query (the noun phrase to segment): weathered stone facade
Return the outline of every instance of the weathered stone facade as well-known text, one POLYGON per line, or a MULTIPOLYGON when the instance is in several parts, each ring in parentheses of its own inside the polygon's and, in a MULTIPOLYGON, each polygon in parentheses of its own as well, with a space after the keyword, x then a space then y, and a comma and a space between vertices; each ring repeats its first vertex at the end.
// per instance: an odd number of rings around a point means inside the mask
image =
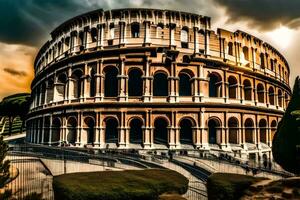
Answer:
POLYGON ((70 146, 81 147, 88 145, 95 148, 176 149, 193 149, 230 152, 238 155, 261 154, 265 152, 269 155, 272 138, 278 122, 282 116, 291 95, 289 84, 289 66, 284 57, 273 47, 257 38, 241 31, 231 32, 219 29, 215 33, 210 27, 210 18, 194 14, 167 10, 145 9, 120 9, 106 11, 98 10, 78 16, 62 24, 51 33, 52 39, 42 47, 36 58, 35 65, 35 77, 32 83, 33 102, 27 123, 27 140, 32 143, 51 145, 69 144, 70 146))

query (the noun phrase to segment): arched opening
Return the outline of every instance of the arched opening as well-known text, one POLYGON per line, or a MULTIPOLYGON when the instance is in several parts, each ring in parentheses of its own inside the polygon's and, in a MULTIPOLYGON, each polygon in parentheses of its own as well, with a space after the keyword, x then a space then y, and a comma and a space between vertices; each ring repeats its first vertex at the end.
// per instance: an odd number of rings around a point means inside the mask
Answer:
POLYGON ((266 144, 267 142, 267 123, 265 119, 261 119, 259 122, 259 126, 260 142, 261 142, 266 144))
POLYGON ((90 97, 95 97, 96 93, 96 79, 95 74, 96 74, 94 69, 92 69, 90 73, 90 97))
POLYGON ((278 93, 278 106, 281 107, 282 107, 282 101, 283 95, 282 97, 282 92, 279 88, 278 93))
POLYGON ((50 126, 50 118, 49 117, 45 117, 44 126, 44 143, 48 143, 49 141, 50 126))
POLYGON ((143 142, 143 132, 142 128, 143 122, 142 120, 138 118, 135 118, 131 120, 129 126, 130 124, 130 143, 135 144, 142 144, 143 142))
POLYGON ((179 73, 179 96, 192 96, 192 92, 191 81, 191 77, 186 73, 181 73, 183 72, 179 73))
POLYGON ((52 124, 52 134, 51 141, 52 145, 58 145, 60 140, 61 124, 61 122, 59 118, 54 118, 52 124))
POLYGON ((194 144, 193 137, 193 124, 191 120, 189 119, 182 119, 180 122, 180 143, 183 144, 189 144, 193 145, 194 144))
POLYGON ((91 31, 91 35, 92 43, 93 43, 97 42, 98 38, 98 30, 96 28, 92 28, 91 31))
POLYGON ((115 67, 111 66, 106 68, 105 69, 105 81, 104 86, 105 84, 105 89, 104 93, 105 97, 117 97, 118 95, 118 80, 117 75, 118 77, 118 69, 115 67))
POLYGON ((268 93, 269 101, 270 105, 275 105, 275 97, 274 88, 273 87, 269 87, 268 93))
POLYGON ((229 98, 234 99, 238 98, 237 97, 237 89, 238 87, 236 78, 234 76, 230 76, 228 79, 229 94, 229 98))
POLYGON ((81 70, 77 70, 73 72, 71 77, 72 77, 70 88, 69 88, 71 92, 71 98, 80 98, 81 96, 81 92, 82 82, 81 78, 83 74, 81 70))
POLYGON ((47 97, 46 103, 51 103, 49 102, 53 101, 54 93, 54 83, 53 78, 49 78, 47 82, 47 86, 46 88, 47 92, 47 96, 46 99, 47 97))
POLYGON ((251 118, 247 118, 249 119, 246 119, 244 124, 245 128, 245 142, 248 143, 254 143, 254 136, 255 138, 254 131, 254 124, 252 119, 251 118))
POLYGON ((245 79, 243 83, 244 87, 244 96, 245 100, 250 101, 252 100, 252 86, 250 80, 246 79, 246 81, 245 79))
POLYGON ((286 92, 284 96, 285 102, 285 108, 287 108, 289 103, 289 101, 288 94, 286 92))
POLYGON ((209 144, 217 144, 218 142, 218 138, 221 133, 220 132, 221 128, 220 130, 221 125, 218 119, 212 118, 210 120, 209 118, 208 125, 208 136, 209 144))
POLYGON ((140 37, 140 24, 136 22, 135 22, 131 24, 131 32, 132 38, 136 38, 140 37))
POLYGON ((233 56, 233 44, 234 43, 230 42, 228 44, 228 55, 229 55, 233 56))
POLYGON ((264 103, 265 102, 264 97, 265 94, 264 87, 260 82, 257 86, 257 92, 258 102, 260 103, 264 103))
POLYGON ((109 118, 105 120, 105 143, 113 143, 117 144, 118 142, 118 123, 117 119, 113 118, 109 118))
POLYGON ((273 141, 274 136, 277 129, 277 124, 276 120, 273 120, 271 123, 271 141, 273 141))
POLYGON ((67 125, 67 142, 70 144, 75 145, 77 134, 77 120, 73 117, 69 119, 67 125))
POLYGON ((188 29, 189 28, 185 27, 181 30, 181 47, 184 48, 188 48, 188 29))
POLYGON ((244 58, 246 61, 249 61, 249 52, 248 47, 244 46, 243 48, 243 52, 244 58))
POLYGON ((153 96, 168 96, 168 82, 167 75, 164 73, 159 73, 161 72, 154 74, 153 89, 153 96))
POLYGON ((143 85, 142 74, 141 70, 137 69, 133 69, 129 72, 128 89, 128 95, 131 96, 142 96, 143 92, 143 85))
POLYGON ((239 126, 238 121, 235 117, 231 117, 231 119, 230 117, 228 121, 229 135, 229 143, 234 144, 238 144, 239 142, 239 126))
POLYGON ((222 80, 219 74, 215 73, 210 73, 209 76, 209 97, 221 97, 222 95, 222 80))
POLYGON ((265 66, 265 57, 263 53, 260 53, 260 56, 261 68, 263 68, 264 70, 265 66))
POLYGON ((65 99, 66 95, 66 88, 67 78, 66 74, 63 73, 59 75, 57 79, 57 83, 55 84, 56 92, 57 96, 56 94, 55 99, 56 97, 55 101, 60 101, 65 99))
POLYGON ((84 38, 84 33, 85 32, 81 31, 79 33, 79 42, 80 50, 83 50, 85 45, 85 40, 84 42, 85 36, 84 38))
POLYGON ((157 118, 154 123, 154 142, 155 144, 159 144, 168 145, 168 131, 167 126, 168 128, 168 123, 166 119, 162 118, 157 118))
POLYGON ((85 118, 84 123, 85 121, 86 132, 87 142, 88 144, 92 144, 93 145, 95 141, 95 132, 94 128, 95 124, 94 119, 90 117, 86 117, 88 118, 85 118))

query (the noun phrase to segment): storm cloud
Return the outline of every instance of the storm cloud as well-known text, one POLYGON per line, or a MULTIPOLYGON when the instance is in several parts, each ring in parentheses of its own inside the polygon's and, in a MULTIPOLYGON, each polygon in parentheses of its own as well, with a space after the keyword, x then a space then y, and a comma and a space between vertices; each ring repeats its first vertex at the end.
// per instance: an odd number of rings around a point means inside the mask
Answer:
POLYGON ((4 68, 3 70, 7 73, 13 76, 18 76, 22 77, 27 76, 27 73, 24 71, 19 71, 14 69, 8 68, 4 68))
POLYGON ((189 0, 188 3, 184 0, 103 0, 28 0, 0 0, 0 22, 1 26, 0 33, 0 42, 11 44, 23 44, 31 46, 41 46, 49 37, 50 32, 57 26, 70 18, 83 13, 86 12, 97 9, 114 9, 119 8, 142 7, 150 8, 173 9, 191 12, 207 15, 210 13, 214 13, 217 15, 218 12, 214 10, 213 6, 205 0, 189 0))
POLYGON ((213 0, 219 5, 226 9, 226 14, 229 18, 228 22, 235 22, 246 21, 250 27, 256 27, 261 30, 265 31, 267 30, 271 30, 281 25, 286 26, 290 28, 297 29, 300 25, 300 0, 213 0))

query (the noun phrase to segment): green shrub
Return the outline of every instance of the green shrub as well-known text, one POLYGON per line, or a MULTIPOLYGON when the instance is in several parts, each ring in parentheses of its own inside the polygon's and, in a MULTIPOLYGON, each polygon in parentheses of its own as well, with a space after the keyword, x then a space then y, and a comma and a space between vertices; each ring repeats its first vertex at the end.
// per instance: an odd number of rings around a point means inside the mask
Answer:
POLYGON ((235 174, 227 173, 215 173, 210 176, 207 181, 207 187, 208 199, 211 200, 225 200, 238 199, 243 195, 245 190, 249 188, 249 186, 256 182, 263 180, 265 179, 263 178, 259 178, 251 176, 235 174))
POLYGON ((62 199, 67 200, 85 200, 90 199, 101 200, 99 199, 108 200, 152 200, 157 199, 160 194, 168 192, 172 192, 180 194, 184 194, 188 188, 188 180, 182 175, 174 171, 168 170, 148 169, 150 170, 139 170, 117 171, 96 172, 80 173, 67 174, 54 177, 53 184, 55 199, 60 200, 62 199))

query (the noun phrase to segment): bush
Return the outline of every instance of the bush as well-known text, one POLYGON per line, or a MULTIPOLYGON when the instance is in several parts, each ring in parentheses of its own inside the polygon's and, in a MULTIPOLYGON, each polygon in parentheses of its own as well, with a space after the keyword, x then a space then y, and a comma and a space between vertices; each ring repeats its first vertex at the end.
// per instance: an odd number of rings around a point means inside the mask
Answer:
POLYGON ((264 178, 256 177, 244 175, 235 174, 227 173, 215 173, 210 176, 207 181, 207 187, 208 199, 211 200, 220 200, 239 199, 244 193, 244 191, 248 189, 250 185, 254 183, 266 179, 264 178))
POLYGON ((141 200, 139 199, 148 200, 158 199, 159 194, 168 193, 184 194, 188 188, 188 180, 182 175, 174 171, 157 169, 150 169, 148 170, 139 170, 117 171, 96 172, 80 173, 67 174, 54 177, 53 186, 55 199, 60 200, 62 199, 67 200, 85 200, 90 199, 101 200, 99 199, 108 200, 141 200))

